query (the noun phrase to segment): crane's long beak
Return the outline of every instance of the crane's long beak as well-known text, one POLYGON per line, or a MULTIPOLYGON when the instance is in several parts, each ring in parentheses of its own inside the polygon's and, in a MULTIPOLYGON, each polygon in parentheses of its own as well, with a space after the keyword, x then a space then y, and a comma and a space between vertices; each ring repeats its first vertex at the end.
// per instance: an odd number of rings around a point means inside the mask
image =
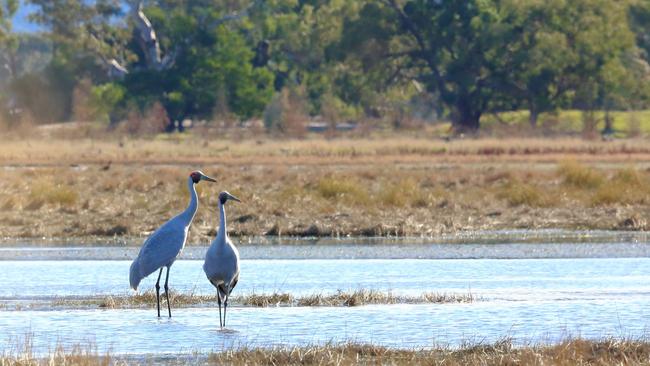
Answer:
POLYGON ((215 179, 203 174, 200 179, 203 180, 211 182, 218 182, 215 179))
POLYGON ((241 200, 229 193, 227 193, 228 198, 238 202, 241 202, 241 200))

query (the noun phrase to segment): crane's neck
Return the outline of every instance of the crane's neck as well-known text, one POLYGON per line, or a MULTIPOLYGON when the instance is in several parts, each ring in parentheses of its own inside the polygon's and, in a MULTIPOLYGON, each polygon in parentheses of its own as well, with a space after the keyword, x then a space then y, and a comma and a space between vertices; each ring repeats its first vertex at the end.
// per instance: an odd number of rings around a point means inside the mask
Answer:
POLYGON ((224 205, 220 202, 219 201, 218 205, 220 213, 219 232, 218 230, 217 238, 217 242, 221 244, 221 245, 225 245, 226 240, 227 236, 226 225, 226 216, 225 209, 224 205))
POLYGON ((190 194, 190 201, 188 206, 182 215, 189 226, 198 208, 198 196, 196 190, 195 185, 191 177, 188 180, 188 187, 190 194))

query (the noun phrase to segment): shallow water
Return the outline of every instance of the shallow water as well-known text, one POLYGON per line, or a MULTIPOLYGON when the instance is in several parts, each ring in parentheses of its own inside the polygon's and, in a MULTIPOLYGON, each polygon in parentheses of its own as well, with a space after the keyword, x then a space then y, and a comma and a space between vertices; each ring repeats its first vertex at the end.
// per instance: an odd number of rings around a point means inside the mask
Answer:
POLYGON ((463 343, 491 343, 506 337, 512 337, 517 345, 532 342, 556 342, 568 336, 580 336, 588 338, 643 336, 648 332, 643 316, 650 311, 647 299, 634 298, 634 300, 602 301, 571 301, 479 302, 467 304, 417 305, 378 305, 357 307, 249 308, 233 308, 228 311, 228 331, 218 330, 218 313, 216 309, 198 308, 176 310, 172 319, 157 319, 152 310, 76 310, 54 311, 20 311, 0 313, 0 329, 4 329, 4 340, 9 346, 25 334, 32 334, 35 352, 46 352, 58 344, 68 347, 77 344, 94 344, 100 352, 109 350, 114 354, 175 353, 216 351, 242 346, 302 345, 328 342, 349 341, 378 344, 395 347, 432 347, 438 345, 457 346, 463 343))
MULTIPOLYGON (((46 352, 58 344, 68 345, 94 343, 100 351, 107 350, 117 354, 166 353, 219 350, 236 346, 268 346, 276 344, 305 344, 339 341, 371 342, 396 347, 429 347, 440 344, 456 346, 466 342, 488 343, 511 336, 517 343, 555 341, 567 336, 600 337, 646 337, 650 310, 650 258, 583 258, 579 259, 470 259, 444 260, 391 259, 355 260, 243 260, 236 294, 284 292, 299 295, 368 288, 415 295, 428 291, 466 294, 470 292, 483 300, 468 304, 381 305, 354 307, 292 307, 270 308, 230 307, 228 314, 228 332, 218 331, 218 313, 216 308, 173 308, 174 319, 157 319, 153 309, 98 310, 94 309, 24 310, 0 310, 0 350, 12 347, 26 334, 32 334, 36 352, 46 352)), ((62 296, 128 295, 128 277, 129 261, 2 261, 0 275, 0 303, 37 301, 62 296)), ((202 272, 201 261, 179 260, 172 268, 170 282, 175 291, 208 294, 214 291, 202 272)), ((152 289, 155 279, 154 274, 143 281, 141 289, 152 289)))
MULTIPOLYGON (((240 280, 234 294, 286 292, 295 296, 319 293, 332 293, 338 290, 372 289, 390 291, 396 294, 417 295, 427 291, 446 293, 472 294, 492 300, 530 300, 615 299, 632 296, 650 296, 650 258, 585 258, 579 259, 527 259, 505 260, 490 259, 472 260, 288 260, 242 260, 240 280)), ((15 300, 34 300, 65 296, 129 295, 128 283, 129 261, 2 261, 0 275, 0 301, 15 300)), ((202 272, 202 261, 179 260, 171 267, 170 286, 179 293, 214 294, 214 289, 202 272)), ((141 282, 140 290, 152 289, 157 276, 153 274, 141 282)))

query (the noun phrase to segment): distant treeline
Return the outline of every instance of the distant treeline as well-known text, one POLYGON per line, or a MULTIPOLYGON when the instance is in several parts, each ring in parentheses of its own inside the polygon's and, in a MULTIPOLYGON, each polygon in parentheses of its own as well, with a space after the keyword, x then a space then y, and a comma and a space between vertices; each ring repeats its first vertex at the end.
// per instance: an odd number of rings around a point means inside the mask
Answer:
POLYGON ((187 119, 233 121, 262 119, 269 130, 288 131, 308 116, 320 116, 329 123, 374 119, 399 125, 406 116, 423 120, 449 119, 457 130, 477 130, 483 115, 496 112, 526 110, 534 127, 540 114, 570 108, 584 111, 641 109, 650 107, 650 0, 198 0, 121 1, 117 0, 25 0, 32 10, 30 19, 46 30, 37 34, 12 33, 11 20, 20 4, 17 0, 0 0, 0 107, 6 121, 28 115, 39 123, 70 120, 103 121, 111 124, 151 116, 161 128, 171 129, 175 122, 187 119))

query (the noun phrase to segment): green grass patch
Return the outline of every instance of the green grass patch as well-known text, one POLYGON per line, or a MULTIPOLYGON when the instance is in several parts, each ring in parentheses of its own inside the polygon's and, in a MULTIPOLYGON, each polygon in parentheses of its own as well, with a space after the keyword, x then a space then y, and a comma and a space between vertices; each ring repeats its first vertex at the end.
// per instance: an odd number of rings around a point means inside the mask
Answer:
MULTIPOLYGON (((617 137, 634 137, 642 134, 646 134, 650 133, 650 110, 639 110, 635 111, 614 111, 610 112, 610 117, 617 137)), ((559 133, 581 133, 584 129, 584 119, 583 112, 579 110, 562 110, 554 113, 542 113, 538 119, 538 126, 544 129, 559 133)), ((481 125, 488 129, 497 129, 503 127, 529 127, 529 112, 524 110, 515 111, 499 113, 497 116, 488 114, 481 118, 481 125)), ((592 116, 595 130, 600 131, 604 128, 605 122, 605 111, 595 111, 592 116)))

